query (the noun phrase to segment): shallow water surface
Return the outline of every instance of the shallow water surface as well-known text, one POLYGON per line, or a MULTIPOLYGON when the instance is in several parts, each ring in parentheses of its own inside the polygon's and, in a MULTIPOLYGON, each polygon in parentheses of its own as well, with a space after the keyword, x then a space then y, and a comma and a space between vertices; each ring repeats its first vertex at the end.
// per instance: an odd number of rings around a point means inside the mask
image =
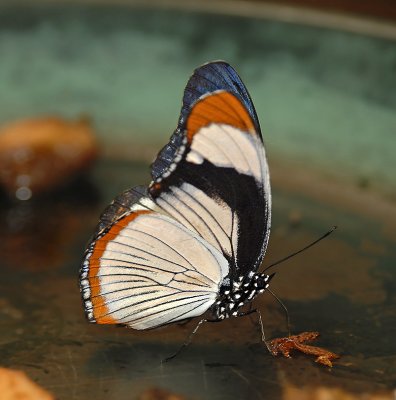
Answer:
MULTIPOLYGON (((240 398, 262 399, 293 398, 299 390, 307 395, 316 390, 375 393, 382 392, 388 399, 396 380, 395 316, 394 243, 384 229, 384 224, 278 186, 275 180, 273 230, 265 265, 303 246, 337 223, 341 226, 333 235, 305 253, 279 266, 271 288, 288 306, 294 333, 317 329, 321 334, 318 344, 342 355, 332 370, 316 365, 310 357, 296 354, 291 360, 271 357, 260 340, 260 331, 254 318, 240 318, 203 326, 195 336, 191 346, 171 362, 161 365, 161 359, 171 354, 186 338, 197 321, 146 332, 139 332, 119 327, 90 325, 84 318, 78 286, 78 270, 84 247, 97 221, 100 212, 116 193, 132 185, 148 181, 148 166, 119 161, 102 160, 96 166, 90 179, 80 181, 50 199, 41 199, 28 205, 24 203, 12 204, 3 200, 0 217, 2 225, 0 249, 2 255, 0 273, 0 336, 2 365, 22 370, 61 399, 75 399, 138 398, 139 394, 153 387, 161 387, 193 399, 217 399, 240 398)), ((266 336, 271 337, 288 334, 283 311, 267 293, 257 300, 257 306, 262 311, 266 336)))

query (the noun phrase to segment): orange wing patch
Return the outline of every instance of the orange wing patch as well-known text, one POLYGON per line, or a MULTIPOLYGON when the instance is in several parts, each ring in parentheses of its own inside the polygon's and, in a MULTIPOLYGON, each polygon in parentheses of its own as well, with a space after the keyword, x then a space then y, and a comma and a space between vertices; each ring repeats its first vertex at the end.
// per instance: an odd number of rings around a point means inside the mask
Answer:
POLYGON ((187 137, 189 142, 191 143, 193 136, 202 128, 212 123, 227 124, 248 132, 254 132, 255 130, 253 122, 248 112, 244 106, 236 96, 228 92, 222 91, 224 92, 217 92, 206 97, 196 103, 189 116, 187 122, 187 137))
POLYGON ((110 230, 107 233, 97 240, 94 247, 93 252, 89 260, 89 284, 91 291, 91 299, 93 308, 93 312, 96 323, 101 324, 116 324, 119 322, 109 315, 109 310, 101 293, 100 279, 97 275, 101 267, 100 262, 101 262, 101 258, 106 249, 108 243, 116 237, 122 229, 128 226, 130 222, 134 220, 138 215, 151 213, 151 211, 142 210, 134 212, 123 218, 112 226, 110 230))

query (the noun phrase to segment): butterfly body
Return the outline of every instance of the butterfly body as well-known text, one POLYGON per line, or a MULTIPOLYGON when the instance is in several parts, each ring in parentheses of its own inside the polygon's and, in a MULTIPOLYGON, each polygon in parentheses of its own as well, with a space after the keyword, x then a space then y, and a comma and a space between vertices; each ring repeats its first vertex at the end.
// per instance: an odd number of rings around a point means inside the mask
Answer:
POLYGON ((239 310, 247 304, 251 303, 254 298, 259 294, 264 292, 269 287, 269 283, 273 276, 274 275, 269 275, 260 273, 256 273, 250 278, 240 277, 230 285, 222 286, 219 295, 218 299, 211 308, 212 317, 216 320, 222 320, 227 318, 240 316, 239 310))
POLYGON ((208 311, 214 321, 245 314, 241 309, 258 295, 267 289, 272 276, 258 272, 268 244, 271 218, 271 195, 268 166, 259 124, 250 96, 235 70, 228 64, 220 61, 203 65, 195 70, 186 87, 178 125, 169 142, 159 153, 151 167, 152 181, 148 187, 135 187, 119 195, 104 211, 92 240, 85 253, 80 272, 80 286, 86 315, 89 321, 101 324, 121 324, 140 330, 154 328, 185 319, 200 316, 208 311))

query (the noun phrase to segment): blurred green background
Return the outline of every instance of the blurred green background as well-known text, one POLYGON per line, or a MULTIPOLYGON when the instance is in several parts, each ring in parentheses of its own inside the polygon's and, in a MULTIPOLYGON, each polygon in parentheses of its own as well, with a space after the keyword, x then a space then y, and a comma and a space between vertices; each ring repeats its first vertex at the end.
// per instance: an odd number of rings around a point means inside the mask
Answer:
POLYGON ((206 13, 200 14, 178 10, 130 8, 125 6, 102 5, 94 7, 80 5, 66 8, 40 6, 27 8, 4 7, 0 16, 0 80, 2 84, 0 95, 0 123, 26 116, 56 114, 71 118, 84 114, 92 118, 105 148, 117 146, 117 154, 122 147, 125 157, 154 156, 155 150, 167 140, 176 125, 182 94, 186 79, 195 67, 207 61, 223 59, 235 66, 251 91, 261 122, 270 157, 283 156, 326 171, 332 175, 351 178, 358 183, 373 185, 395 195, 394 162, 394 133, 396 125, 396 53, 394 41, 343 32, 259 19, 206 13))

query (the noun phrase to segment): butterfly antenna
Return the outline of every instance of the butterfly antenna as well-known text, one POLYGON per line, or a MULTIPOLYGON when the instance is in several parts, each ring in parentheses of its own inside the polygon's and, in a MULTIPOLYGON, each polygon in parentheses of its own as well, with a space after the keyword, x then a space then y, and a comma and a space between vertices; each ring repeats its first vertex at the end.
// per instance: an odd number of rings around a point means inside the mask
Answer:
POLYGON ((319 242, 331 234, 333 231, 337 229, 337 226, 333 226, 330 230, 323 235, 322 236, 303 248, 281 259, 265 268, 263 272, 264 272, 273 267, 289 259, 306 250, 319 242))

